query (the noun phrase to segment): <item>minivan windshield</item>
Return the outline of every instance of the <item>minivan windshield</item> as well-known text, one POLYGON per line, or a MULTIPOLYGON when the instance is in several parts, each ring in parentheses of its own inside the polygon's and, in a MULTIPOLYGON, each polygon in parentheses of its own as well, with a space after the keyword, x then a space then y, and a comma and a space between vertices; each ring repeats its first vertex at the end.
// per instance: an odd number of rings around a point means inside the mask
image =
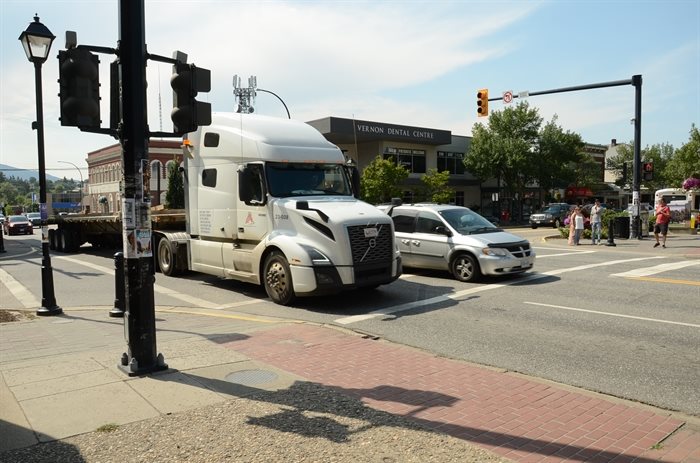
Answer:
POLYGON ((451 227, 461 234, 466 235, 481 233, 490 233, 502 231, 501 229, 495 226, 485 218, 467 208, 456 208, 452 209, 446 209, 438 212, 451 227))
POLYGON ((270 162, 266 164, 266 175, 269 192, 273 197, 284 197, 318 195, 337 195, 348 196, 352 195, 349 178, 343 165, 339 164, 270 162))

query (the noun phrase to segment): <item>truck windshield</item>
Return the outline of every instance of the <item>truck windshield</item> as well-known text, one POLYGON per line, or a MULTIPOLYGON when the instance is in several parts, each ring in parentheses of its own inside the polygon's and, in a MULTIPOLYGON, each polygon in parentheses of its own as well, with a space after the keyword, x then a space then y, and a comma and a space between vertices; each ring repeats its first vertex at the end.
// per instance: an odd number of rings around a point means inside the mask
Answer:
POLYGON ((266 164, 266 174, 269 192, 274 197, 306 196, 313 195, 339 195, 348 196, 352 194, 349 180, 342 164, 296 163, 271 162, 266 164))

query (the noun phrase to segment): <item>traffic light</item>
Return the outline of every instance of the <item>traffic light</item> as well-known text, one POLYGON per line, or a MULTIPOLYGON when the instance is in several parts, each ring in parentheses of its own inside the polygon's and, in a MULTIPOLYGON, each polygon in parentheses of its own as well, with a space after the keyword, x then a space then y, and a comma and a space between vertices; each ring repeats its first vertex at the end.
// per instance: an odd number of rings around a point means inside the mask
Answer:
POLYGON ((101 122, 100 118, 99 73, 99 58, 86 49, 78 48, 72 48, 59 51, 59 76, 60 120, 62 126, 69 126, 99 128, 101 122))
POLYGON ((643 176, 643 180, 648 181, 654 180, 653 179, 653 173, 654 169, 653 162, 644 162, 642 166, 643 176))
POLYGON ((189 64, 178 61, 173 67, 173 74, 171 78, 171 86, 173 90, 173 109, 170 115, 174 125, 174 131, 179 134, 183 134, 195 131, 198 126, 211 125, 211 103, 198 102, 195 98, 199 92, 209 92, 211 88, 211 79, 209 70, 197 67, 193 64, 189 64))
POLYGON ((477 92, 477 112, 479 117, 483 117, 488 116, 488 89, 482 89, 477 92))

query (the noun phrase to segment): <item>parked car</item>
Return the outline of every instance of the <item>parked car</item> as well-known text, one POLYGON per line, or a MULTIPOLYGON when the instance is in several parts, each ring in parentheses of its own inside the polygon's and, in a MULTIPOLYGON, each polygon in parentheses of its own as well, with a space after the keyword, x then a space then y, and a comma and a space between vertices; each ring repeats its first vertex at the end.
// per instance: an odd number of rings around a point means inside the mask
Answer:
POLYGON ((534 229, 544 225, 550 226, 557 228, 561 226, 568 215, 570 210, 573 206, 566 203, 550 203, 547 207, 540 212, 531 214, 529 220, 531 227, 534 229))
MULTIPOLYGON (((640 213, 647 212, 653 215, 655 211, 654 207, 648 203, 640 203, 640 213)), ((630 216, 632 215, 634 206, 630 204, 630 205, 627 206, 626 210, 630 216)))
POLYGON ((41 214, 38 212, 31 212, 26 214, 28 219, 29 219, 33 226, 41 226, 41 214))
POLYGON ((4 231, 6 235, 25 234, 33 234, 33 227, 31 223, 28 218, 24 215, 10 215, 5 221, 3 225, 4 231))
POLYGON ((0 213, 0 227, 5 221, 5 217, 3 213, 0 213))
POLYGON ((482 275, 502 275, 522 273, 533 268, 536 254, 527 240, 504 231, 468 208, 459 206, 430 204, 410 204, 412 205, 380 206, 394 221, 396 241, 401 252, 402 264, 406 267, 447 270, 459 281, 467 282, 476 280, 482 275))

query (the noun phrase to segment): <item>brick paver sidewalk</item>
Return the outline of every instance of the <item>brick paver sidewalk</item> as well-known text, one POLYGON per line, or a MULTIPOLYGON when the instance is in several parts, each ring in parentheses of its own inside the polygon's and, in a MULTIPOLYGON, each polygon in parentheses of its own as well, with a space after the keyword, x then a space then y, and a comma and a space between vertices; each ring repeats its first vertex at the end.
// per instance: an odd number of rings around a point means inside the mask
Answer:
POLYGON ((338 330, 308 325, 293 325, 254 333, 248 339, 231 342, 226 345, 246 355, 355 397, 374 408, 408 417, 429 427, 469 441, 518 462, 561 462, 565 461, 618 462, 700 462, 700 440, 697 433, 667 412, 598 395, 525 378, 520 375, 439 357, 408 347, 343 333, 338 330))

